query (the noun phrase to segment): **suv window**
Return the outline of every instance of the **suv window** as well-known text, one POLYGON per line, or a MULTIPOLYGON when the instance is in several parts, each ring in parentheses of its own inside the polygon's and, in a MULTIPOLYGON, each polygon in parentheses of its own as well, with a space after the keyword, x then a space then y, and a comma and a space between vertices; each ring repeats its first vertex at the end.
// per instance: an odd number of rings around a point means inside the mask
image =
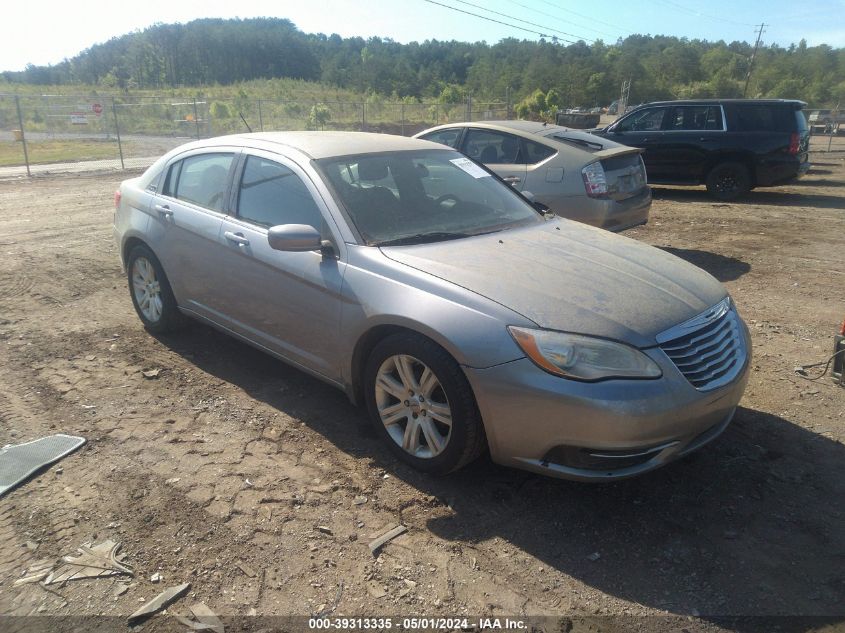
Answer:
POLYGON ((171 168, 164 190, 165 194, 212 210, 219 211, 223 209, 228 182, 228 176, 234 155, 229 153, 210 153, 187 157, 171 168))
POLYGON ((238 199, 238 217, 265 227, 269 227, 286 224, 300 224, 309 225, 320 231, 322 224, 322 216, 310 192, 300 178, 290 169, 276 162, 256 156, 248 156, 246 162, 241 180, 238 199))
POLYGON ((784 122, 781 113, 784 109, 774 105, 750 104, 746 105, 736 105, 736 114, 737 128, 742 131, 777 131, 784 130, 784 122))
POLYGON ((443 144, 456 149, 457 148, 461 130, 454 128, 450 128, 431 133, 423 136, 420 138, 433 142, 443 144))
POLYGON ((469 129, 464 144, 466 154, 472 158, 485 164, 522 164, 526 162, 522 154, 519 137, 495 131, 469 129))
POLYGON ((635 112, 624 118, 613 130, 621 132, 628 131, 658 131, 662 129, 663 120, 668 108, 666 107, 661 107, 657 108, 645 108, 639 112, 635 112))
POLYGON ((715 106, 709 106, 704 105, 700 106, 674 106, 665 129, 675 131, 684 131, 693 130, 697 131, 708 130, 723 130, 721 107, 715 106))

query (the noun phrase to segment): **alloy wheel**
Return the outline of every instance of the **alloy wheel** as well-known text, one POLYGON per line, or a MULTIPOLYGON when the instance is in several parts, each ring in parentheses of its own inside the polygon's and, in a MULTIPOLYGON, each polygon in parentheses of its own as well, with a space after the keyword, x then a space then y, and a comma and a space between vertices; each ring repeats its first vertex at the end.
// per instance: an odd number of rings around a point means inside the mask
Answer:
POLYGON ((439 379, 427 365, 410 355, 392 355, 381 364, 375 380, 376 404, 380 418, 392 440, 405 451, 417 458, 430 459, 442 453, 448 445, 452 428, 452 415, 448 400, 439 379))

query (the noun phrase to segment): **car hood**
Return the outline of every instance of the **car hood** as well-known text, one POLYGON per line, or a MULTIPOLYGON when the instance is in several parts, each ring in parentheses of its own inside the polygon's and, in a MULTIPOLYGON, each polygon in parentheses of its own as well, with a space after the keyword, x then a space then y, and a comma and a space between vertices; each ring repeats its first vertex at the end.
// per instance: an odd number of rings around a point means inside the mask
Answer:
POLYGON ((661 250, 622 236, 567 220, 555 219, 543 225, 458 240, 412 246, 382 247, 383 254, 390 259, 458 285, 498 303, 522 315, 542 328, 586 334, 623 341, 638 347, 654 346, 656 335, 699 314, 723 299, 727 293, 723 286, 705 271, 661 250))

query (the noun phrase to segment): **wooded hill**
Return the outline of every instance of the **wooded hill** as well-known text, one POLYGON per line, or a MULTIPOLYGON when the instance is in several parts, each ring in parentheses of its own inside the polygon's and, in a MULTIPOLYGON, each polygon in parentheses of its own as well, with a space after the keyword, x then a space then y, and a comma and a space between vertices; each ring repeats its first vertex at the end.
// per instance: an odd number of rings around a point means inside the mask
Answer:
MULTIPOLYGON (((72 58, 52 66, 28 66, 24 71, 0 73, 0 92, 4 84, 83 85, 125 89, 160 89, 192 86, 225 85, 261 78, 294 78, 403 99, 435 99, 449 103, 460 102, 470 91, 475 99, 502 99, 508 94, 512 103, 539 91, 556 91, 562 107, 606 105, 617 97, 622 80, 632 79, 630 103, 673 98, 742 96, 753 46, 746 42, 712 42, 665 36, 633 35, 609 45, 601 41, 563 45, 555 42, 506 39, 495 44, 432 40, 402 44, 387 39, 301 33, 289 20, 274 18, 241 19, 202 19, 183 24, 161 24, 95 45, 72 58)), ((824 45, 808 47, 804 41, 790 47, 762 46, 755 57, 748 97, 802 98, 814 107, 833 106, 845 101, 845 49, 824 45)))

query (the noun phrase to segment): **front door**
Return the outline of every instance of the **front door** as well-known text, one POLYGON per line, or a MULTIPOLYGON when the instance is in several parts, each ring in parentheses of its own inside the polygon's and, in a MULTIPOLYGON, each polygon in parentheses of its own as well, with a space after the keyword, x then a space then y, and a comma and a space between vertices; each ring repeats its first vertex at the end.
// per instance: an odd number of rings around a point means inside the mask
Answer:
POLYGON ((345 265, 343 243, 334 237, 328 210, 308 177, 295 165, 276 155, 257 154, 245 154, 231 214, 223 220, 219 236, 223 284, 219 291, 226 297, 226 305, 218 317, 227 327, 302 366, 332 379, 338 379, 341 370, 338 357, 342 281, 345 265), (335 255, 323 255, 320 251, 298 252, 282 252, 270 248, 267 236, 269 227, 285 224, 303 224, 312 226, 334 245, 335 255))
POLYGON ((657 181, 667 178, 671 179, 674 169, 671 161, 664 151, 663 146, 664 137, 663 123, 669 108, 664 106, 642 108, 627 115, 611 127, 607 138, 622 144, 643 149, 642 157, 646 166, 648 177, 657 181))

